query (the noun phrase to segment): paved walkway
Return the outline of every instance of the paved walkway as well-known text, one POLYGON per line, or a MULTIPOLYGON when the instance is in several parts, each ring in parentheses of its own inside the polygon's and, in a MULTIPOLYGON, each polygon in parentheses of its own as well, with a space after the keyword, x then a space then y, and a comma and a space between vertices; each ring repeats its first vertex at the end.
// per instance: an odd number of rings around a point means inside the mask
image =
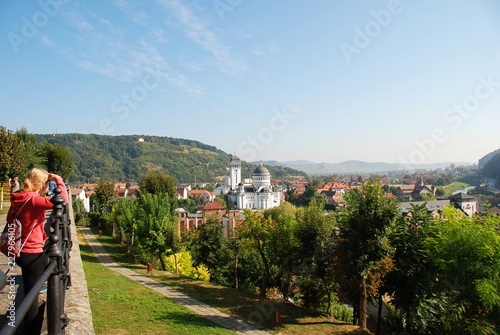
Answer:
POLYGON ((84 235, 97 258, 102 264, 119 273, 139 283, 156 291, 169 298, 175 302, 185 306, 192 311, 202 316, 223 327, 233 331, 238 334, 249 335, 270 335, 270 333, 260 330, 245 322, 220 311, 204 303, 190 297, 164 284, 157 282, 150 278, 139 274, 132 270, 119 266, 106 252, 89 228, 79 227, 80 230, 84 235))

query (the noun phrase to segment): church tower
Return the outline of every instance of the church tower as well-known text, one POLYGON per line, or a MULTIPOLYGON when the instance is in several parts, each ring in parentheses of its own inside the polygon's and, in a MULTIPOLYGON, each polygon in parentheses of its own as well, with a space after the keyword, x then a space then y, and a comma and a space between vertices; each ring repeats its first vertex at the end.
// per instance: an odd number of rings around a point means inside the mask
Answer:
POLYGON ((233 156, 230 161, 230 182, 229 184, 231 191, 236 191, 239 184, 240 184, 241 180, 241 161, 237 156, 233 156))

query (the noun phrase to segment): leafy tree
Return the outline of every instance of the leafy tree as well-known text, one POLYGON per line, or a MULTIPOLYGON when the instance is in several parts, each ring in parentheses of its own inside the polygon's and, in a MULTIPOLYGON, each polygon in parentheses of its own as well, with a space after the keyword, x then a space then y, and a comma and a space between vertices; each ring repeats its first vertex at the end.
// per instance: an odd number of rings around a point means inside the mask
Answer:
POLYGON ((431 201, 436 200, 433 194, 433 193, 430 192, 426 194, 422 194, 417 197, 416 201, 431 201))
POLYGON ((167 194, 170 202, 170 209, 174 212, 177 207, 177 200, 176 187, 177 183, 173 177, 162 171, 150 171, 144 176, 143 176, 139 182, 140 189, 145 193, 156 194, 167 194))
POLYGON ((60 145, 53 145, 46 143, 40 148, 40 154, 42 157, 43 163, 46 167, 49 172, 54 173, 60 175, 63 179, 67 179, 71 173, 73 169, 74 165, 74 161, 68 150, 64 147, 60 145))
POLYGON ((274 222, 272 228, 269 233, 269 237, 268 252, 270 265, 272 269, 273 282, 279 289, 285 298, 294 298, 294 289, 297 284, 297 276, 301 274, 300 263, 301 256, 299 250, 299 241, 296 237, 296 232, 298 223, 294 213, 281 212, 284 213, 277 216, 273 215, 267 217, 272 218, 274 222))
POLYGON ((268 252, 268 245, 270 237, 270 231, 272 227, 272 220, 265 218, 261 212, 253 212, 248 209, 244 209, 245 223, 236 230, 238 238, 242 240, 243 245, 255 249, 260 257, 264 272, 261 278, 260 293, 261 296, 265 297, 270 278, 270 264, 268 252))
POLYGON ((326 198, 323 194, 319 194, 317 190, 322 184, 322 180, 320 179, 316 179, 311 181, 306 185, 305 191, 302 196, 302 205, 306 205, 305 206, 309 205, 312 201, 316 201, 316 204, 324 206, 326 203, 326 198))
POLYGON ((85 208, 84 207, 84 203, 82 199, 79 198, 72 201, 72 205, 74 217, 75 224, 80 224, 84 217, 85 208))
POLYGON ((387 257, 391 250, 388 237, 397 214, 396 203, 385 197, 385 193, 379 181, 370 181, 355 191, 351 192, 346 195, 345 221, 341 224, 339 249, 343 249, 345 259, 343 263, 350 265, 350 279, 358 282, 358 300, 354 304, 359 312, 359 325, 361 329, 366 329, 367 287, 367 279, 371 272, 381 268, 381 262, 387 257))
POLYGON ((40 157, 40 149, 35 135, 29 134, 26 128, 22 127, 15 132, 20 144, 22 152, 24 156, 24 163, 26 172, 32 168, 42 166, 43 162, 42 157, 40 157))
POLYGON ((430 260, 438 269, 437 283, 440 294, 447 300, 445 312, 431 331, 446 334, 495 334, 500 326, 500 235, 498 229, 500 225, 500 218, 493 216, 487 216, 476 220, 465 217, 456 209, 449 207, 443 210, 443 220, 433 227, 433 234, 426 241, 426 249, 430 260))
POLYGON ((383 290, 391 295, 393 304, 403 315, 407 334, 419 333, 424 332, 442 311, 442 302, 435 292, 435 280, 437 273, 437 268, 430 260, 425 247, 426 240, 429 238, 434 219, 427 211, 426 205, 413 205, 407 218, 400 216, 391 238, 392 244, 395 249, 393 258, 394 268, 387 276, 383 290))
POLYGON ((113 224, 117 226, 120 231, 120 237, 121 241, 126 243, 128 251, 129 253, 131 251, 134 245, 134 240, 136 232, 137 226, 136 219, 135 219, 138 207, 138 201, 136 197, 119 198, 114 205, 111 212, 110 219, 113 224))
POLYGON ((454 178, 452 176, 448 175, 443 175, 437 179, 436 184, 440 186, 445 186, 453 183, 454 182, 454 178))
POLYGON ((11 131, 0 125, 0 180, 5 182, 9 178, 15 177, 23 174, 25 167, 24 155, 23 154, 22 147, 19 142, 19 138, 11 131))
POLYGON ((138 198, 138 205, 136 217, 138 247, 148 253, 157 257, 160 262, 163 271, 166 271, 165 258, 171 249, 177 247, 173 244, 176 243, 175 238, 178 233, 177 218, 172 213, 168 193, 157 194, 147 193, 138 198))
POLYGON ((94 196, 98 205, 100 214, 104 212, 108 206, 110 206, 114 197, 114 184, 110 182, 106 182, 103 181, 99 182, 94 191, 94 196))
POLYGON ((198 266, 202 264, 206 267, 210 275, 210 282, 224 283, 224 274, 228 269, 228 265, 230 262, 228 246, 223 234, 223 227, 217 218, 211 216, 205 224, 199 226, 188 244, 193 260, 195 266, 198 266))
POLYGON ((298 242, 297 252, 296 256, 299 261, 298 266, 300 275, 298 279, 303 302, 306 307, 312 307, 316 309, 323 307, 326 312, 330 312, 331 304, 334 299, 334 291, 336 286, 333 269, 335 264, 333 256, 336 239, 336 220, 334 215, 330 213, 325 215, 324 210, 314 201, 307 207, 298 212, 297 217, 298 222, 295 233, 295 238, 298 242))
POLYGON ((445 189, 442 187, 438 187, 436 190, 436 196, 444 196, 446 193, 445 189))
POLYGON ((178 202, 178 206, 182 208, 191 213, 194 213, 196 210, 196 205, 197 207, 196 201, 190 198, 185 198, 187 199, 179 199, 178 202))

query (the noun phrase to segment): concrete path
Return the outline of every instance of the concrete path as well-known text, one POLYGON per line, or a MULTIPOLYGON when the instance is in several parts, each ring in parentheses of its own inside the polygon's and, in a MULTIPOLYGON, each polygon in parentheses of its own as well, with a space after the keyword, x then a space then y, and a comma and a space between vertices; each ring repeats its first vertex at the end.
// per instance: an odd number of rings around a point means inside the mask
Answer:
POLYGON ((185 306, 192 311, 202 316, 223 327, 233 331, 238 334, 247 335, 270 335, 270 333, 260 330, 245 322, 220 311, 204 303, 190 297, 164 284, 157 282, 150 278, 139 274, 129 269, 119 266, 106 252, 89 228, 79 227, 79 229, 84 235, 97 258, 102 264, 115 271, 139 283, 156 291, 169 298, 175 302, 185 306))

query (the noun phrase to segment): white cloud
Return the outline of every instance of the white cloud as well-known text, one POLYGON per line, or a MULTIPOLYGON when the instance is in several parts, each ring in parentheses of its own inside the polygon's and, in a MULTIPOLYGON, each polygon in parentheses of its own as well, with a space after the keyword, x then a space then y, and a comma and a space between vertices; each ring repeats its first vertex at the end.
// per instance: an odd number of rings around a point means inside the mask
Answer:
POLYGON ((177 0, 157 0, 161 5, 172 13, 181 26, 186 36, 205 50, 211 53, 217 60, 216 65, 220 71, 233 74, 239 74, 247 69, 245 62, 233 56, 229 47, 223 44, 219 37, 210 29, 209 25, 205 22, 192 11, 190 7, 177 0))
MULTIPOLYGON (((162 33, 161 29, 155 29, 155 39, 149 36, 141 37, 135 39, 125 36, 127 30, 115 24, 109 20, 89 11, 68 10, 62 14, 69 27, 53 38, 45 35, 41 36, 42 43, 50 49, 65 56, 77 66, 88 71, 120 81, 132 82, 142 80, 146 70, 161 68, 161 77, 171 85, 180 89, 191 95, 197 96, 204 93, 200 85, 174 70, 169 65, 167 60, 153 44, 148 41, 152 40, 155 44, 162 33), (70 42, 63 44, 64 39, 70 42)), ((124 1, 117 1, 122 6, 126 5, 124 1)))
POLYGON ((268 42, 267 44, 260 46, 256 48, 252 51, 253 54, 257 56, 266 56, 272 53, 279 51, 279 48, 276 43, 272 42, 268 42))

